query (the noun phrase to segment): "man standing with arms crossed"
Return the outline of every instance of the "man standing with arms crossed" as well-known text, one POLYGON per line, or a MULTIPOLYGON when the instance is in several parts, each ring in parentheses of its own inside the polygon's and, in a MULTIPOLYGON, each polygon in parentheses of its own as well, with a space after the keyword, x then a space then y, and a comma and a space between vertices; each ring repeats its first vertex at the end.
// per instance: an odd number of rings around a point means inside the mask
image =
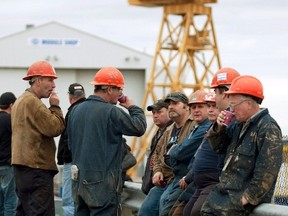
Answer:
POLYGON ((61 109, 59 106, 59 99, 54 91, 55 85, 54 81, 57 77, 54 68, 48 63, 44 61, 38 61, 31 65, 27 71, 27 75, 22 79, 28 80, 31 87, 26 90, 16 101, 13 106, 11 114, 12 122, 12 164, 14 167, 16 187, 20 203, 17 208, 17 215, 50 216, 55 216, 53 182, 53 177, 58 171, 55 160, 56 145, 53 138, 57 136, 65 129, 65 123, 61 109), (43 98, 49 98, 50 107, 48 109, 41 100, 43 98))
POLYGON ((89 96, 84 102, 78 105, 72 110, 68 123, 68 131, 69 143, 72 154, 72 162, 73 174, 72 190, 73 198, 75 202, 76 212, 77 216, 98 215, 119 215, 119 206, 120 194, 122 186, 122 171, 121 167, 122 157, 121 152, 123 135, 132 136, 141 136, 145 133, 146 127, 146 121, 144 111, 139 107, 133 104, 132 100, 126 96, 126 100, 119 104, 128 110, 129 114, 122 109, 116 106, 118 100, 122 95, 124 84, 124 78, 121 72, 117 69, 113 67, 104 67, 96 73, 91 84, 94 85, 94 94, 89 96))
MULTIPOLYGON (((58 162, 59 165, 63 165, 62 182, 62 206, 64 213, 65 216, 69 216, 74 215, 74 202, 72 196, 72 188, 71 171, 71 167, 72 157, 70 149, 69 151, 67 130, 65 127, 65 129, 62 133, 59 141, 58 148, 57 156, 58 162)), ((69 100, 70 104, 71 104, 65 117, 66 126, 67 126, 70 113, 75 106, 85 101, 85 91, 82 85, 78 83, 74 83, 69 86, 68 90, 69 100)))

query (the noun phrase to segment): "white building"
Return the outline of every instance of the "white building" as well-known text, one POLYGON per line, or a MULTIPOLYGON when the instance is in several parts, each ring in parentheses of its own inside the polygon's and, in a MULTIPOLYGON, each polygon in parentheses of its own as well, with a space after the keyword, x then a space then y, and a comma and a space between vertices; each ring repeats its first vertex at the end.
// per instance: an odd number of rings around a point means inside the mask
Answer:
MULTIPOLYGON (((17 97, 29 86, 27 81, 22 80, 26 73, 29 66, 33 63, 40 60, 45 60, 51 63, 54 67, 58 76, 56 80, 56 90, 60 99, 60 106, 65 114, 70 104, 67 96, 68 87, 71 83, 78 82, 84 86, 87 96, 93 93, 93 86, 90 84, 96 72, 103 66, 112 66, 116 67, 122 71, 125 78, 126 86, 124 90, 125 94, 132 98, 136 105, 141 105, 143 95, 145 91, 146 85, 145 85, 152 62, 152 56, 112 42, 56 22, 52 22, 36 27, 32 26, 28 27, 24 31, 9 35, 0 39, 0 94, 6 91, 12 91, 17 97)), ((49 101, 44 100, 45 104, 49 101)))

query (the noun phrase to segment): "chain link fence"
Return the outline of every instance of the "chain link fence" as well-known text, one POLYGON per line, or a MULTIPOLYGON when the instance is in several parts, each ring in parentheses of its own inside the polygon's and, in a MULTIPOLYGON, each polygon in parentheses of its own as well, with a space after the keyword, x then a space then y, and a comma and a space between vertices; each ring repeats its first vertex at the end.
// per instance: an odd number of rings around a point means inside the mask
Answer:
POLYGON ((274 193, 274 202, 275 204, 284 205, 288 205, 288 137, 287 135, 283 137, 283 162, 280 169, 277 180, 274 193))

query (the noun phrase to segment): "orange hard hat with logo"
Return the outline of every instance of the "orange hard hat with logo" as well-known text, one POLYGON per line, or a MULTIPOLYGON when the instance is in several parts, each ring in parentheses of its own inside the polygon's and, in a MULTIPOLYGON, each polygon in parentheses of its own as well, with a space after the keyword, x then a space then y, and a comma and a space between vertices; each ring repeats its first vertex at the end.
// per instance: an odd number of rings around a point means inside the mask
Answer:
POLYGON ((125 87, 124 86, 124 78, 122 74, 117 68, 113 67, 104 67, 98 71, 95 75, 93 81, 89 82, 93 85, 106 85, 115 86, 121 88, 125 87))
POLYGON ((189 101, 188 105, 189 103, 189 105, 199 103, 206 103, 205 98, 207 94, 208 93, 204 90, 198 90, 192 94, 191 95, 189 101))
POLYGON ((263 85, 262 84, 256 77, 248 75, 243 75, 234 79, 229 90, 224 93, 227 94, 240 94, 249 95, 260 99, 264 99, 263 89, 263 85))
POLYGON ((206 95, 204 100, 207 102, 214 102, 215 104, 216 100, 216 94, 213 92, 208 92, 210 93, 206 93, 208 94, 206 95))
POLYGON ((38 61, 34 63, 28 68, 27 75, 22 79, 25 80, 29 80, 33 77, 38 76, 47 77, 51 77, 55 79, 57 78, 56 72, 55 71, 52 65, 45 61, 38 61))
POLYGON ((217 71, 213 77, 210 88, 216 88, 220 86, 230 85, 235 78, 239 76, 240 76, 239 72, 232 68, 226 67, 225 68, 221 68, 221 69, 217 71))

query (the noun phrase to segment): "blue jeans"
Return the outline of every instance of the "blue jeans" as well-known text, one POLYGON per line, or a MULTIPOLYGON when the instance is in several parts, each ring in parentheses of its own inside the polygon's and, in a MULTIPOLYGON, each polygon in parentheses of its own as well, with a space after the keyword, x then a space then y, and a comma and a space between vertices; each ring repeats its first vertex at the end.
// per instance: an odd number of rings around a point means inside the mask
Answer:
POLYGON ((183 177, 177 176, 175 176, 172 182, 167 186, 160 199, 159 214, 159 216, 168 216, 168 215, 174 204, 183 191, 180 187, 179 184, 179 180, 183 177))
POLYGON ((14 174, 13 167, 8 165, 6 166, 0 166, 0 215, 3 216, 12 216, 16 215, 17 202, 18 200, 15 188, 14 174))
POLYGON ((66 216, 70 216, 74 215, 74 203, 72 195, 72 188, 71 169, 71 163, 66 163, 63 165, 62 182, 62 207, 64 211, 64 215, 66 216))
POLYGON ((158 216, 159 214, 159 202, 160 198, 167 187, 167 185, 165 188, 161 188, 157 186, 154 186, 149 192, 145 198, 139 210, 138 215, 139 216, 158 216))

